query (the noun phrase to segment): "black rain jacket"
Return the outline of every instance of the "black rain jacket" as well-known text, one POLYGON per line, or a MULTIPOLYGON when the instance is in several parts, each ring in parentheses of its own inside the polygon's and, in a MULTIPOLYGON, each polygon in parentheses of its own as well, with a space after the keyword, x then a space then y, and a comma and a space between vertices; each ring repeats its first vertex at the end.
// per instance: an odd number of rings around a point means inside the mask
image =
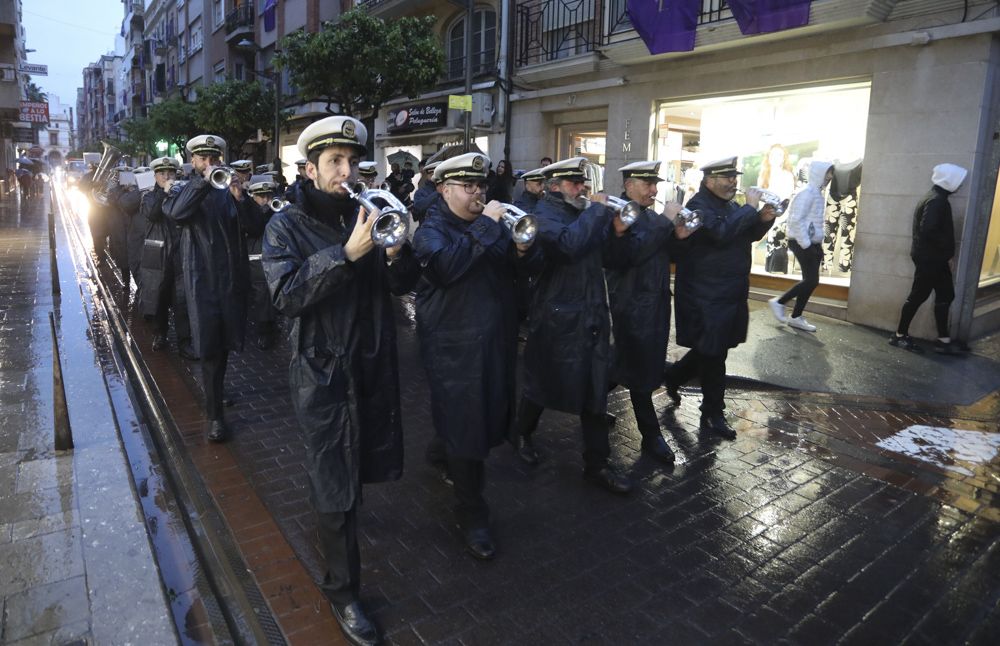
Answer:
POLYGON ((951 193, 936 184, 924 197, 917 206, 914 212, 912 230, 911 258, 916 262, 948 262, 955 254, 955 244, 952 211, 948 198, 951 193))

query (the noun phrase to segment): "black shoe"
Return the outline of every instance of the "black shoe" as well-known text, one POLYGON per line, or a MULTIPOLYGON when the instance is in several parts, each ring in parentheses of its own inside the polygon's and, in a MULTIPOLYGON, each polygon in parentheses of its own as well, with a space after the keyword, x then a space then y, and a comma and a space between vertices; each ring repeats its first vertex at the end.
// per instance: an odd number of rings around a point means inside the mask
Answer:
POLYGON ((642 452, 666 464, 673 465, 675 461, 675 454, 667 444, 664 438, 658 433, 655 435, 651 435, 647 438, 643 438, 641 445, 642 452))
POLYGON ((232 407, 234 405, 236 400, 235 396, 228 397, 223 397, 223 407, 228 408, 232 407))
POLYGON ((272 344, 272 339, 271 335, 267 334, 257 335, 255 342, 256 347, 260 350, 266 350, 270 348, 272 344))
POLYGON ((334 615, 347 641, 356 646, 374 646, 380 643, 378 633, 375 627, 365 614, 359 602, 355 601, 345 605, 330 603, 334 615))
POLYGON ((481 560, 492 560, 496 554, 496 548, 488 528, 483 527, 479 528, 474 528, 464 531, 464 538, 465 548, 468 553, 475 558, 481 560))
POLYGON ((934 352, 947 355, 957 355, 961 353, 956 343, 952 341, 947 342, 943 342, 940 340, 935 340, 933 347, 934 352))
POLYGON ((220 443, 225 441, 227 434, 227 428, 224 420, 209 420, 208 429, 206 436, 210 442, 220 443))
POLYGON ((181 358, 192 361, 196 361, 199 360, 199 357, 190 344, 180 344, 178 350, 178 354, 181 358))
POLYGON ((154 336, 152 343, 152 350, 158 352, 164 350, 167 346, 167 340, 165 336, 161 334, 158 334, 154 336))
POLYGON ((889 339, 889 344, 895 347, 897 347, 920 354, 925 351, 918 345, 914 339, 908 335, 898 336, 900 335, 893 334, 889 339))
POLYGON ((737 435, 735 430, 729 424, 724 415, 719 414, 713 415, 702 415, 700 423, 700 430, 714 433, 726 439, 735 439, 737 435))
POLYGON ((518 457, 529 466, 537 466, 540 460, 540 456, 536 450, 530 437, 521 435, 517 438, 515 447, 518 457))
POLYGON ((675 407, 681 405, 682 398, 679 392, 679 386, 671 383, 666 383, 666 391, 672 402, 675 407))
POLYGON ((584 479, 609 491, 616 494, 626 494, 630 492, 632 488, 632 484, 629 478, 619 473, 611 465, 606 465, 600 468, 586 468, 584 471, 584 479))

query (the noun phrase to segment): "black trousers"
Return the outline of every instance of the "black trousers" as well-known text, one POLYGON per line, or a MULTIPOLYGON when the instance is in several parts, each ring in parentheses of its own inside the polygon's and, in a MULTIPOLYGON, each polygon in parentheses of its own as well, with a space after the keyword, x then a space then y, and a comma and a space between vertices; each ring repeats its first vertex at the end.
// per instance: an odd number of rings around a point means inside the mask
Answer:
POLYGON ((643 438, 655 437, 660 435, 660 428, 659 423, 652 400, 652 392, 646 391, 640 391, 629 388, 629 394, 638 428, 643 438))
POLYGON ((918 309, 933 291, 935 295, 934 302, 934 317, 939 337, 948 337, 948 317, 950 306, 955 296, 951 271, 947 261, 921 262, 914 261, 915 266, 914 277, 910 293, 903 305, 897 332, 904 335, 908 334, 909 327, 918 309))
MULTIPOLYGON (((590 412, 582 412, 579 416, 581 424, 584 448, 583 455, 585 466, 589 469, 599 469, 605 467, 610 455, 609 430, 604 415, 590 412)), ((530 437, 536 429, 544 407, 522 396, 519 404, 515 426, 515 432, 524 437, 530 437)))
POLYGON ((457 502, 455 509, 456 517, 460 526, 463 530, 487 527, 489 522, 489 509, 483 494, 485 486, 485 469, 483 460, 459 458, 449 456, 447 460, 449 473, 454 483, 454 491, 457 502))
POLYGON ((169 259, 163 275, 163 284, 157 304, 155 320, 155 332, 166 336, 168 332, 168 315, 173 310, 174 324, 179 347, 191 343, 191 329, 183 283, 183 275, 181 265, 180 255, 179 251, 169 259))
POLYGON ((801 316, 810 297, 819 283, 819 271, 823 258, 823 251, 820 244, 811 244, 809 248, 804 249, 793 239, 789 239, 789 246, 799 264, 802 274, 802 280, 787 291, 777 301, 783 305, 795 297, 796 301, 792 313, 792 318, 801 316))
POLYGON ((326 562, 326 572, 320 588, 330 602, 339 605, 345 605, 358 600, 360 589, 360 554, 357 537, 357 515, 356 505, 346 512, 318 513, 318 531, 321 549, 326 562))
POLYGON ((205 391, 206 407, 206 414, 209 420, 223 420, 224 381, 228 358, 228 351, 215 351, 207 356, 201 356, 201 366, 203 386, 205 391))
POLYGON ((702 396, 702 403, 700 408, 703 416, 722 414, 725 409, 725 377, 726 371, 725 362, 728 352, 726 351, 720 356, 702 354, 695 349, 691 349, 681 359, 665 370, 664 378, 666 383, 681 385, 697 376, 701 382, 702 396))

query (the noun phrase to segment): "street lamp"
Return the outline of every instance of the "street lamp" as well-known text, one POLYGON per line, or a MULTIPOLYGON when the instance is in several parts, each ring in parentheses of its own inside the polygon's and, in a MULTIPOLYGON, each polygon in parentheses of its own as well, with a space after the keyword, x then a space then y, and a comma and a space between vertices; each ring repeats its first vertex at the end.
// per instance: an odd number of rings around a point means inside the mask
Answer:
MULTIPOLYGON (((280 156, 279 145, 280 123, 280 91, 279 82, 280 76, 276 68, 269 74, 258 72, 254 69, 246 69, 256 77, 260 77, 269 81, 272 85, 274 93, 274 119, 272 140, 274 149, 273 153, 273 162, 278 164, 277 170, 280 172, 280 156)), ((262 49, 254 42, 248 39, 244 38, 235 45, 237 49, 255 54, 262 49)))

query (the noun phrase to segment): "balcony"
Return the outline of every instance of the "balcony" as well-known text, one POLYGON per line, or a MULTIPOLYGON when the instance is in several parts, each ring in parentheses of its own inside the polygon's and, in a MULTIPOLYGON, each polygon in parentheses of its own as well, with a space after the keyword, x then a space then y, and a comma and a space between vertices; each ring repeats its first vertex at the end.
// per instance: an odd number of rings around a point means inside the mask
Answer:
POLYGON ((227 14, 225 21, 226 39, 227 43, 246 37, 253 38, 254 30, 254 3, 250 2, 246 2, 227 14))
POLYGON ((379 17, 387 20, 407 16, 439 15, 442 10, 447 12, 457 10, 458 6, 448 1, 434 0, 355 0, 354 6, 363 9, 372 16, 379 17))

